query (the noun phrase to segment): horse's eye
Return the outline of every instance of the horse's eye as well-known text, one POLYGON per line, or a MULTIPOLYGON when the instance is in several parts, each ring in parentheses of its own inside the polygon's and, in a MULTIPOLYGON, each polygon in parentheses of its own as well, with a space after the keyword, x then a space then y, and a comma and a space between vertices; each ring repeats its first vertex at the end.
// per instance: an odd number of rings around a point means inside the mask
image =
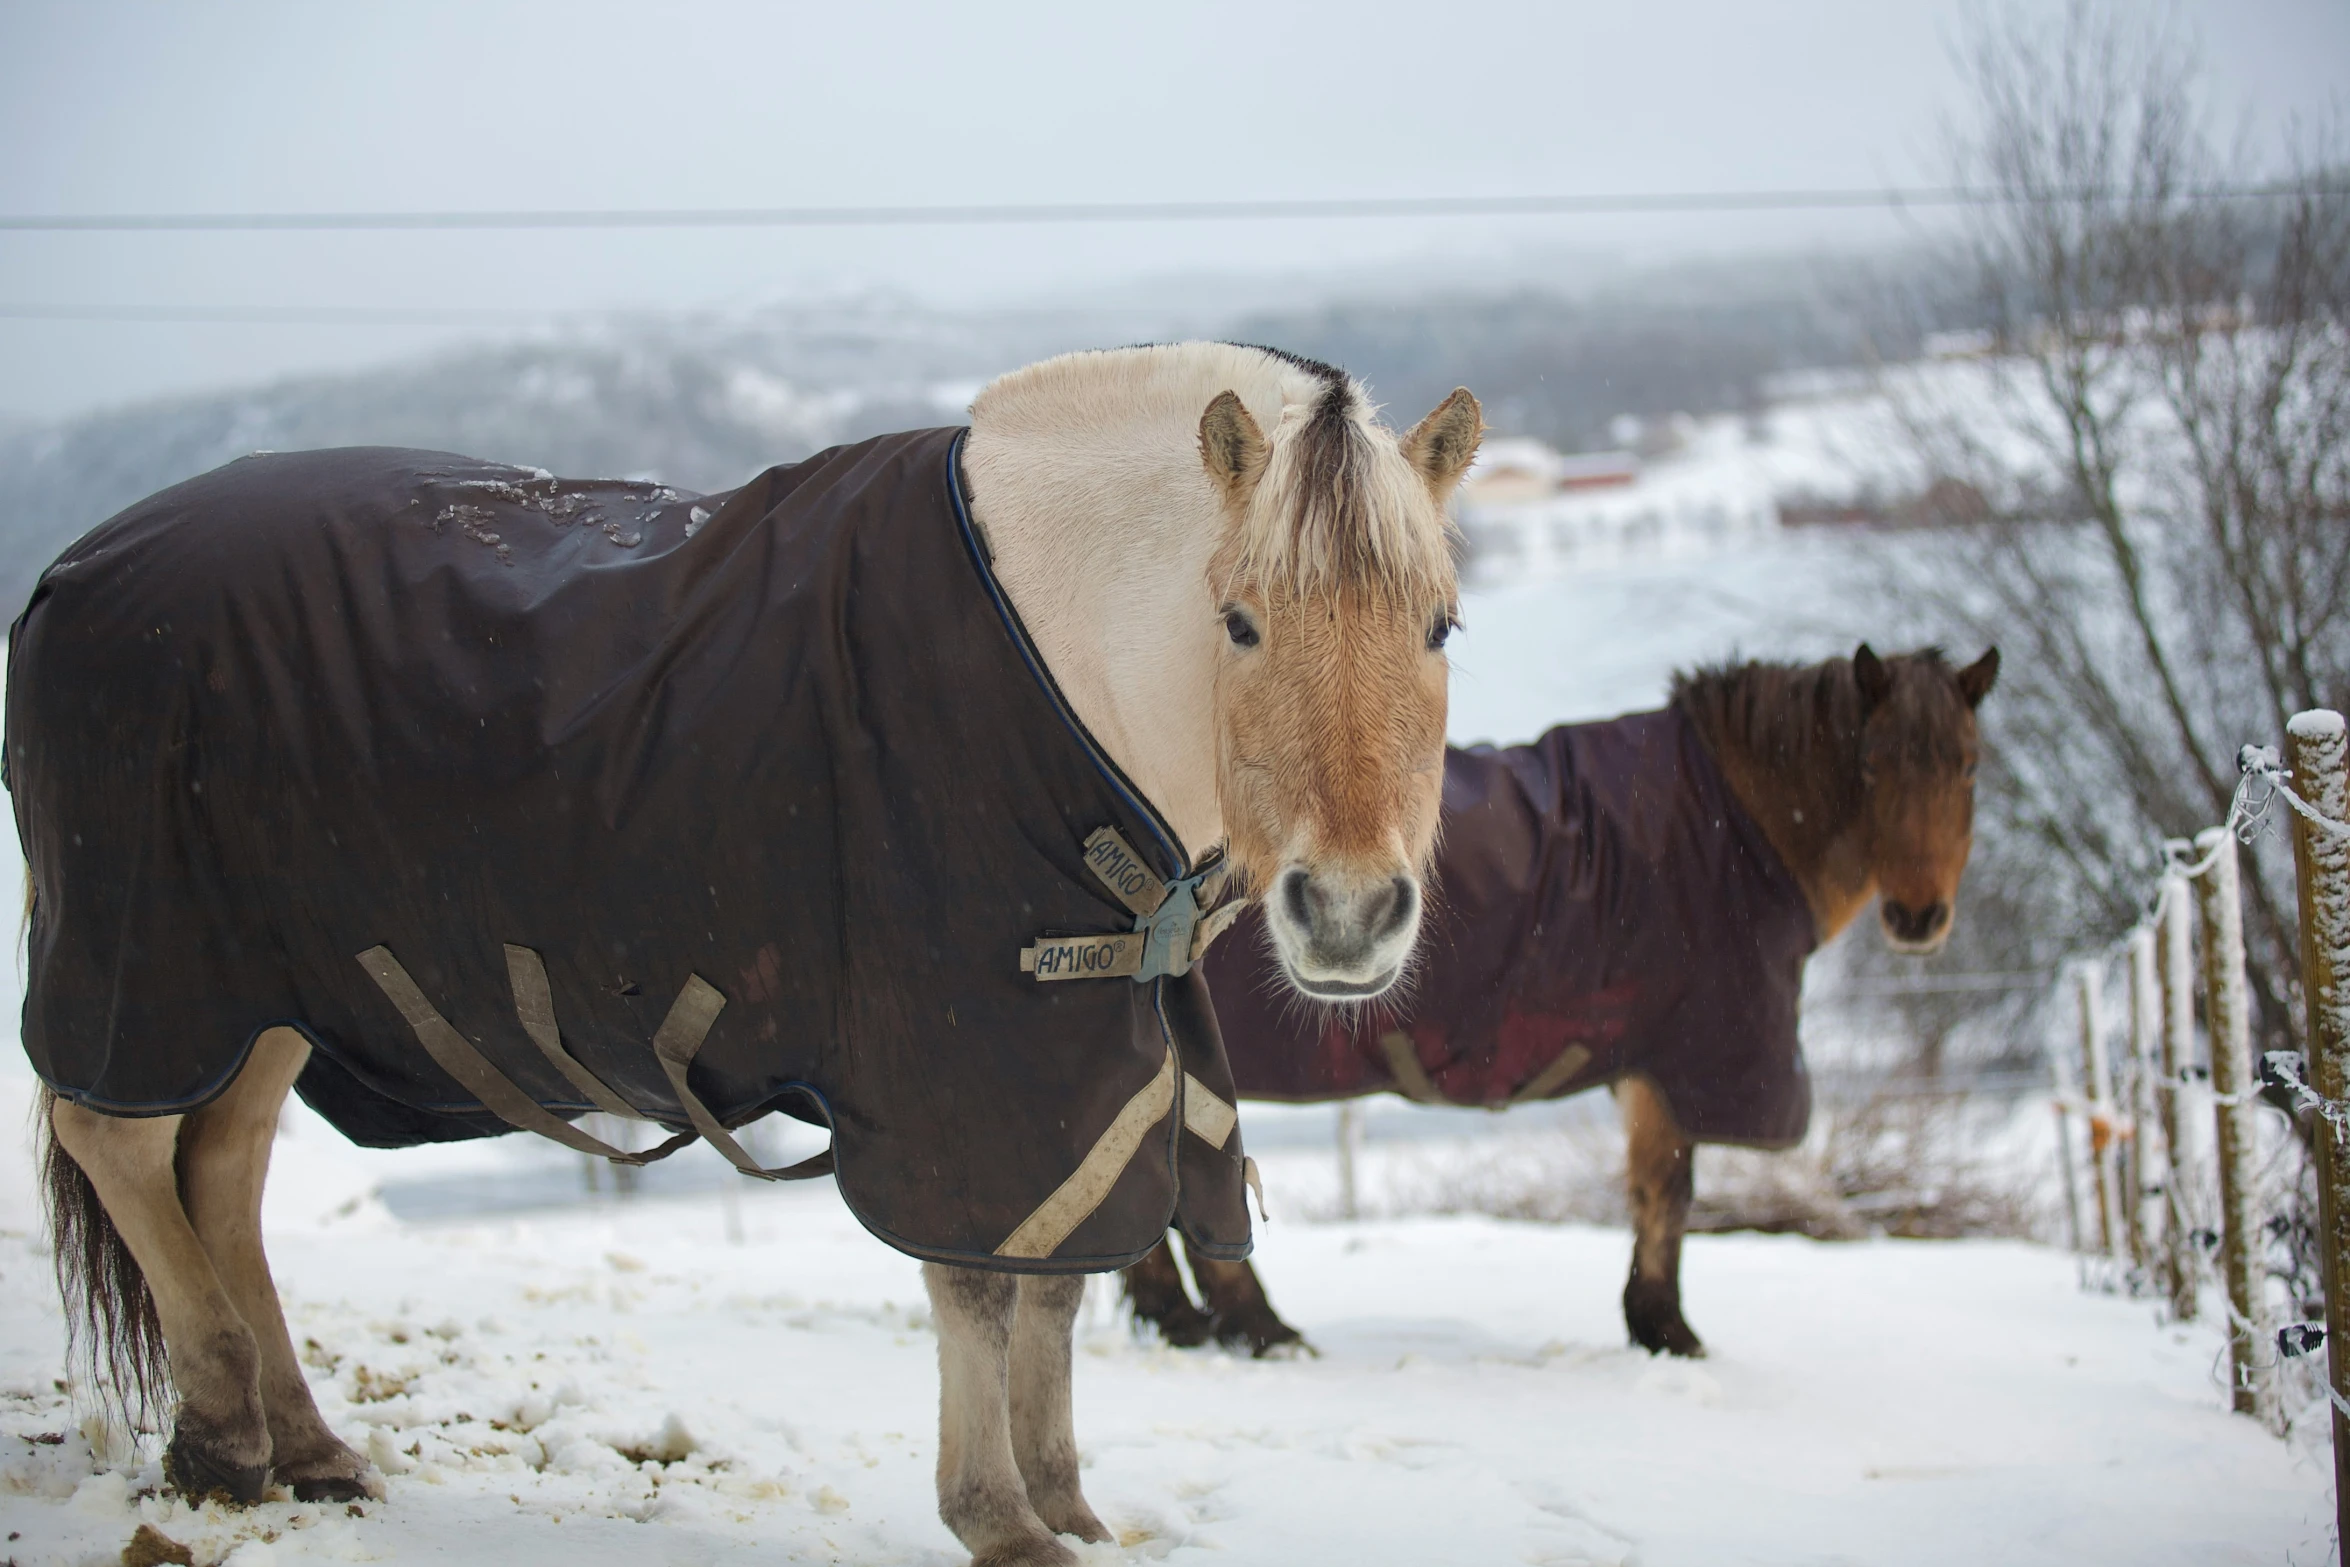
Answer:
POLYGON ((1236 608, 1225 610, 1224 624, 1228 637, 1234 646, 1246 649, 1256 647, 1261 640, 1259 632, 1244 612, 1236 608))
POLYGON ((1426 646, 1431 651, 1439 651, 1445 647, 1450 635, 1458 624, 1449 612, 1434 621, 1429 631, 1426 646))

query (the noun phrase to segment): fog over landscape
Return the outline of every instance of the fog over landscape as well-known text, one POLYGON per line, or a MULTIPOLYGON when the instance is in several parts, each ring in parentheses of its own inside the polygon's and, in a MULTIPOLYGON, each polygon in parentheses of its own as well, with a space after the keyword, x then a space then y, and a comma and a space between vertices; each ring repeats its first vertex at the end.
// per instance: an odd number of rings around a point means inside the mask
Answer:
MULTIPOLYGON (((1657 1565, 2338 1561, 2324 1355, 2279 1360, 2275 1418, 2234 1415, 2209 1050, 2158 1084, 2187 1130, 2158 1137, 2129 955, 2170 840, 2228 816, 2237 745, 2277 742, 2287 712, 2350 701, 2350 7, 2339 0, 1683 0, 1646 6, 1503 0, 1459 14, 1383 0, 1094 7, 427 0, 384 8, 0 1, 0 619, 75 538, 138 499, 255 451, 394 444, 703 493, 885 431, 958 424, 991 377, 1068 350, 1209 337, 1270 346, 1344 366, 1400 426, 1465 384, 1482 400, 1484 452, 1454 495, 1463 622, 1448 644, 1450 740, 1468 746, 1665 705, 1678 673, 1709 663, 1999 647, 1953 937, 1931 956, 1893 950, 1868 909, 1804 969, 1800 1029, 1812 1129, 1793 1150, 1698 1149, 1686 1275, 1711 1359, 1656 1358, 1624 1341, 1627 1143, 1604 1092, 1509 1110, 1407 1101, 1241 1105, 1241 1132, 1265 1171, 1256 1236, 1267 1285, 1316 1351, 1291 1361, 1164 1344, 1097 1278, 1076 1330, 1084 1483, 1116 1540, 1073 1546, 1082 1562, 1657 1565), (1089 207, 1590 197, 1585 212, 1118 214, 1089 207), (1985 109, 1983 38, 2093 41, 2076 79, 1985 109), (2132 1211, 2182 1272, 2185 1310, 2100 1204, 2095 1173, 2160 1144, 2132 1211), (1945 200, 2021 177, 1984 152, 2015 131, 2054 200, 1945 200), (2118 164, 2043 130, 2067 117, 2117 135, 2118 164)), ((142 1525, 203 1567, 359 1560, 963 1563, 933 1498, 935 1337, 918 1265, 861 1230, 829 1183, 748 1184, 706 1147, 637 1173, 525 1136, 361 1150, 298 1101, 280 1117, 266 1220, 303 1370, 330 1424, 391 1486, 364 1507, 184 1500, 165 1486, 157 1441, 110 1420, 70 1371, 34 1161, 0 1143, 0 1560, 112 1567, 142 1525)), ((2257 1106, 2254 1278, 2277 1325, 2323 1318, 2313 1127, 2279 1092, 2257 1106)), ((2256 1051, 2298 1048, 2291 847, 2262 828, 2243 847, 2256 1051)), ((769 1114, 741 1131, 761 1161, 814 1155, 821 1131, 769 1114)), ((33 1069, 0 1051, 0 1126, 35 1126, 33 1069)))

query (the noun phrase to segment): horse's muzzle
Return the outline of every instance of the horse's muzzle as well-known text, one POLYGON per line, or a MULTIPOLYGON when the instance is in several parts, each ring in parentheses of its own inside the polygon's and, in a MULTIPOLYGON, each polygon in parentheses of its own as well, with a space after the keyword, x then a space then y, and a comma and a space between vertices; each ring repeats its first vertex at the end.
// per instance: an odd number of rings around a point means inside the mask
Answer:
POLYGON ((1952 925, 1952 905, 1943 899, 1919 908, 1888 897, 1880 899, 1880 919, 1888 944, 1897 951, 1913 954, 1937 952, 1947 941, 1952 925))
POLYGON ((1421 907, 1421 890, 1415 878, 1400 874, 1356 878, 1313 871, 1294 864, 1280 873, 1266 908, 1268 925, 1290 982, 1307 995, 1330 1001, 1362 1001, 1379 995, 1396 982, 1417 932, 1421 907))

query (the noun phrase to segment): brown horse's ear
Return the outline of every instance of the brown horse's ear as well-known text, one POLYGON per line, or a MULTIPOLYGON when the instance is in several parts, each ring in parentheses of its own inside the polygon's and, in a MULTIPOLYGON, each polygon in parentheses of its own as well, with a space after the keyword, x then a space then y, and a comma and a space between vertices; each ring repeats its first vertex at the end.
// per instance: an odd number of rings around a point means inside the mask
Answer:
POLYGON ((1401 452, 1423 478, 1434 498, 1441 504, 1448 498, 1476 455, 1484 429, 1479 401, 1465 387, 1456 389, 1402 440, 1401 452))
POLYGON ((1994 645, 1973 664, 1958 672, 1956 679, 1961 695, 1970 709, 1977 708, 1992 688, 2000 666, 2000 654, 1994 645))
POLYGON ((1220 393, 1206 408, 1198 428, 1203 465, 1228 500, 1245 504, 1265 472, 1269 449, 1261 430, 1236 392, 1229 390, 1220 393))
POLYGON ((1864 716, 1875 709, 1891 692, 1892 675, 1866 642, 1858 646, 1852 660, 1852 667, 1861 698, 1864 716))

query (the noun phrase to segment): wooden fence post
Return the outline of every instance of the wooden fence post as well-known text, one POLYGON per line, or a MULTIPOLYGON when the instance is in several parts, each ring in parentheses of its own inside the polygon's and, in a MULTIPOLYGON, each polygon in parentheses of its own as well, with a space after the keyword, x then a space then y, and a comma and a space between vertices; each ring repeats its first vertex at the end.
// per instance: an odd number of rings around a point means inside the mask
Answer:
MULTIPOLYGON (((2296 813, 2293 818, 2309 1081, 2314 1090, 2334 1105, 2350 1100, 2350 839, 2328 832, 2296 813)), ((2350 1308, 2350 1156, 2332 1112, 2320 1114, 2315 1129, 2318 1154, 2321 1259, 2326 1295, 2328 1375, 2335 1397, 2331 1420, 2335 1460, 2339 1539, 2350 1539, 2350 1427, 2339 1402, 2350 1390, 2350 1308)), ((2342 715, 2324 709, 2297 714, 2288 724, 2286 758, 2294 788, 2313 809, 2335 822, 2350 821, 2350 776, 2342 715)))
POLYGON ((2183 1109, 2187 1102, 2186 1073, 2194 1061, 2193 970, 2191 890, 2184 876, 2175 873, 2165 876, 2161 902, 2161 938, 2158 955, 2163 995, 2163 1027, 2160 1068, 2165 1088, 2157 1095, 2167 1169, 2164 1176, 2165 1208, 2164 1267, 2173 1320, 2193 1321, 2198 1313, 2199 1260, 2193 1246, 2194 1215, 2200 1205, 2192 1197, 2200 1171, 2192 1120, 2183 1109))
POLYGON ((2255 1080, 2251 1062, 2237 843, 2230 828, 2206 828, 2194 841, 2199 856, 2209 855, 2214 863, 2200 880, 2199 892, 2207 1013, 2217 1114, 2223 1272, 2229 1304, 2232 1407, 2275 1429, 2278 1403, 2272 1365, 2277 1350, 2266 1302, 2265 1246, 2259 1197, 2255 1080))
POLYGON ((2091 1102, 2088 1117, 2103 1251, 2125 1271, 2127 1264, 2127 1229, 2122 1212, 2116 1132, 2118 1124, 2101 1007, 2102 965, 2084 962, 2077 970, 2083 1052, 2091 1102))
POLYGON ((2155 1211, 2149 1206, 2165 1183, 2156 1131, 2158 1120, 2156 1083, 2162 1020, 2154 928, 2145 926, 2132 933, 2129 945, 2131 1043, 2129 1110, 2132 1127, 2126 1180, 2132 1261, 2138 1281, 2151 1281, 2159 1271, 2155 1211))
POLYGON ((2049 1050, 2053 1092, 2052 1106, 2056 1122, 2056 1152, 2062 1184, 2069 1241, 2079 1269, 2083 1288, 2087 1285, 2086 1260, 2088 1248, 2073 1157, 2070 1118, 2079 1101, 2067 1050, 2060 1045, 2049 1050))
POLYGON ((1344 1219, 1353 1220, 1360 1216, 1357 1157, 1361 1142, 1361 1110, 1355 1101, 1343 1101, 1337 1106, 1336 1119, 1340 1214, 1344 1219))

